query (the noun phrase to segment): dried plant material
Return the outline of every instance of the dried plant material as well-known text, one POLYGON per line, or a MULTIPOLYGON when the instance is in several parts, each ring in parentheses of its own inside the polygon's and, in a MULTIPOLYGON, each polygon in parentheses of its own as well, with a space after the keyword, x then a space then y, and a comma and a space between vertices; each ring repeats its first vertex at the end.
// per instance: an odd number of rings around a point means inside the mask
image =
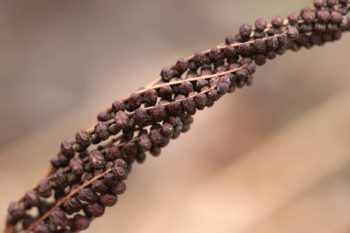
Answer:
POLYGON ((172 65, 164 67, 155 81, 126 98, 112 102, 110 107, 100 112, 97 117, 97 122, 87 129, 78 131, 73 141, 65 140, 61 143, 59 152, 51 161, 51 171, 33 189, 26 192, 20 200, 9 205, 6 232, 33 232, 38 233, 75 232, 87 229, 93 219, 103 215, 106 207, 114 206, 118 201, 118 196, 124 193, 126 189, 125 182, 134 162, 143 163, 147 153, 157 157, 163 148, 173 139, 188 131, 193 121, 193 115, 199 111, 211 106, 227 93, 232 93, 238 88, 251 85, 257 65, 264 65, 266 61, 284 53, 288 50, 297 51, 301 48, 309 48, 340 39, 343 32, 350 30, 350 20, 348 14, 350 5, 349 0, 314 0, 314 8, 304 8, 298 13, 292 13, 285 19, 279 16, 274 17, 270 23, 262 18, 255 21, 254 26, 243 24, 237 33, 226 37, 225 42, 211 49, 199 52, 185 58, 180 58, 172 65))

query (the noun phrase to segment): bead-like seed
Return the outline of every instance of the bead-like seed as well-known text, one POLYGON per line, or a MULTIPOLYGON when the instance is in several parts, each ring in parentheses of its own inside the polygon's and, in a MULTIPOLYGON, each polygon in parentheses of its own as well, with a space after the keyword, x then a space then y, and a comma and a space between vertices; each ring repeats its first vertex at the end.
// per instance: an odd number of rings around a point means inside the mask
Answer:
POLYGON ((117 167, 121 167, 127 169, 128 165, 126 161, 124 159, 120 159, 120 158, 116 160, 115 159, 114 166, 117 167))
POLYGON ((180 92, 181 94, 186 96, 187 95, 191 92, 193 91, 193 85, 189 82, 184 82, 179 86, 180 92))
POLYGON ((183 102, 182 100, 182 105, 183 109, 186 113, 190 115, 194 115, 196 112, 196 106, 194 100, 194 98, 193 97, 190 97, 186 98, 183 102))
POLYGON ((256 52, 257 53, 265 53, 266 49, 266 45, 264 40, 262 39, 257 39, 255 40, 253 45, 256 52))
POLYGON ((97 150, 94 150, 90 152, 89 157, 89 161, 93 168, 98 169, 103 168, 106 162, 101 152, 97 150))
POLYGON ((167 123, 163 124, 161 131, 164 136, 167 137, 171 137, 174 132, 174 128, 171 124, 167 123))
POLYGON ((78 143, 83 147, 85 148, 89 146, 90 144, 90 137, 89 132, 88 134, 86 130, 80 130, 76 133, 75 137, 77 142, 78 143))
POLYGON ((163 141, 164 140, 164 136, 161 134, 160 130, 156 129, 150 131, 149 136, 152 142, 152 144, 156 146, 156 145, 160 145, 163 141))
POLYGON ((316 16, 315 12, 310 10, 306 10, 308 11, 303 11, 301 17, 302 15, 302 19, 307 23, 311 23, 315 20, 316 16))
POLYGON ((172 70, 168 67, 164 67, 161 71, 161 77, 164 82, 166 82, 170 81, 171 77, 172 78, 174 73, 173 70, 172 70))
POLYGON ((121 179, 123 180, 127 178, 128 173, 126 169, 122 167, 119 166, 115 166, 112 170, 113 174, 117 179, 121 179))
POLYGON ((342 14, 340 12, 336 11, 332 11, 331 16, 331 21, 336 24, 338 24, 342 22, 343 18, 342 14))
POLYGON ((208 55, 209 60, 212 62, 218 62, 220 59, 222 55, 221 50, 219 48, 215 47, 216 48, 211 49, 208 55))
POLYGON ((287 34, 289 38, 293 39, 293 40, 298 38, 299 34, 299 32, 297 28, 292 26, 289 26, 288 29, 287 34))
POLYGON ((54 209, 56 210, 53 210, 49 217, 49 219, 50 223, 54 225, 56 227, 62 227, 60 228, 66 227, 68 223, 68 219, 64 212, 63 211, 59 209, 54 209))
POLYGON ((98 180, 93 182, 91 187, 92 191, 102 194, 106 193, 108 191, 108 187, 106 186, 102 180, 98 180))
POLYGON ((148 89, 150 90, 147 90, 144 94, 142 98, 143 98, 143 102, 147 105, 145 106, 152 106, 156 104, 157 100, 157 91, 153 89, 148 89))
POLYGON ((145 126, 151 122, 151 118, 146 109, 142 108, 140 108, 136 110, 134 114, 135 124, 139 125, 140 126, 145 126))
POLYGON ((326 3, 328 7, 332 7, 336 5, 337 1, 338 0, 326 0, 326 3))
POLYGON ((138 148, 135 142, 130 141, 125 143, 122 150, 124 154, 128 157, 132 157, 136 155, 138 152, 138 148))
POLYGON ((55 183, 57 189, 63 189, 68 185, 67 182, 67 173, 61 168, 58 170, 57 170, 54 176, 53 180, 55 183))
POLYGON ((91 136, 91 143, 93 144, 97 144, 101 142, 100 138, 96 135, 98 134, 93 133, 91 136))
POLYGON ((99 113, 97 117, 98 121, 106 122, 107 121, 111 118, 111 115, 105 111, 103 111, 99 113))
POLYGON ((259 18, 259 19, 255 21, 255 30, 259 32, 260 32, 264 31, 267 25, 267 21, 265 19, 261 18, 259 18))
POLYGON ((19 204, 20 203, 15 202, 11 202, 9 206, 8 207, 8 211, 9 215, 13 218, 11 219, 15 221, 13 222, 18 222, 16 221, 23 217, 25 213, 23 209, 19 204))
POLYGON ((271 22, 274 27, 278 27, 277 28, 282 26, 283 24, 283 18, 279 16, 275 16, 271 21, 271 22))
POLYGON ((82 204, 76 197, 71 197, 63 203, 63 207, 64 211, 68 214, 72 214, 80 211, 83 205, 82 204))
POLYGON ((240 28, 239 30, 240 34, 240 36, 241 36, 244 41, 245 39, 245 41, 249 39, 252 31, 252 27, 251 26, 247 24, 243 24, 240 28))
POLYGON ((72 143, 66 140, 64 140, 63 142, 62 140, 61 147, 61 152, 62 154, 70 157, 74 155, 74 152, 72 143))
POLYGON ((99 217, 103 215, 105 210, 105 207, 98 203, 92 203, 94 204, 87 205, 84 209, 87 213, 94 217, 99 217))
POLYGON ((105 194, 100 196, 100 202, 102 205, 110 207, 115 205, 116 204, 118 200, 117 196, 110 194, 105 194))
POLYGON ((105 152, 105 156, 107 160, 112 161, 116 160, 116 159, 121 157, 121 152, 119 148, 115 146, 114 146, 107 148, 105 152))
POLYGON ((102 122, 98 122, 98 123, 95 127, 95 131, 100 140, 103 141, 109 138, 108 126, 104 123, 102 122))
POLYGON ((122 111, 120 111, 115 114, 115 122, 117 127, 123 129, 129 128, 128 127, 129 119, 128 115, 124 112, 122 111))
POLYGON ((143 134, 139 136, 138 141, 138 145, 140 150, 142 151, 146 151, 150 150, 150 149, 152 145, 152 143, 148 136, 145 134, 143 134))
POLYGON ((175 67, 176 67, 176 70, 181 74, 187 70, 188 68, 188 62, 182 58, 178 60, 175 67))
POLYGON ((98 195, 94 193, 91 189, 87 188, 83 189, 78 193, 78 199, 85 202, 92 203, 94 202, 98 199, 98 195))
POLYGON ((220 97, 217 91, 213 89, 209 91, 208 94, 208 99, 210 99, 210 100, 215 102, 216 101, 220 98, 220 97))
POLYGON ((116 100, 118 101, 114 101, 112 105, 112 110, 113 108, 114 112, 124 111, 125 109, 125 103, 122 101, 116 100))
POLYGON ((316 16, 317 14, 317 20, 318 18, 319 22, 323 23, 327 23, 330 19, 330 15, 329 11, 325 10, 318 10, 316 16))
POLYGON ((47 198, 51 196, 52 192, 51 186, 49 184, 48 180, 44 179, 39 182, 38 189, 38 194, 42 197, 47 198))
POLYGON ((199 93, 198 95, 194 97, 195 103, 197 108, 200 110, 204 109, 206 105, 207 99, 207 95, 203 93, 199 93))
POLYGON ((160 88, 159 92, 159 96, 164 99, 169 100, 173 99, 172 98, 173 93, 173 89, 169 86, 164 86, 160 88))
POLYGON ((118 134, 120 132, 121 128, 120 128, 115 124, 111 124, 108 126, 108 130, 109 134, 114 135, 118 134))
POLYGON ((73 217, 73 223, 74 229, 79 230, 84 230, 88 228, 90 224, 90 220, 86 217, 80 214, 78 214, 73 217))
POLYGON ((140 94, 136 93, 133 93, 133 94, 129 96, 128 101, 128 102, 130 109, 127 110, 132 111, 140 107, 141 103, 141 98, 140 94))
POLYGON ((288 16, 288 19, 290 24, 293 25, 297 24, 300 17, 300 14, 296 12, 292 12, 294 13, 290 13, 288 16))
POLYGON ((115 194, 117 195, 122 194, 125 192, 126 188, 126 186, 124 182, 123 181, 119 181, 112 189, 111 191, 115 194))
POLYGON ((161 152, 161 148, 159 147, 152 147, 150 151, 151 154, 156 157, 157 155, 158 157, 161 152))
POLYGON ((320 8, 324 6, 325 2, 324 0, 314 0, 314 5, 316 8, 320 8))
POLYGON ((205 63, 206 59, 205 53, 204 55, 202 52, 197 52, 194 54, 194 58, 193 59, 195 63, 199 66, 203 65, 205 63))
POLYGON ((34 233, 51 233, 51 232, 48 227, 44 222, 38 222, 40 223, 36 224, 33 230, 34 233))
POLYGON ((115 175, 111 173, 108 173, 103 176, 103 181, 106 186, 111 187, 115 186, 119 181, 119 180, 115 175))

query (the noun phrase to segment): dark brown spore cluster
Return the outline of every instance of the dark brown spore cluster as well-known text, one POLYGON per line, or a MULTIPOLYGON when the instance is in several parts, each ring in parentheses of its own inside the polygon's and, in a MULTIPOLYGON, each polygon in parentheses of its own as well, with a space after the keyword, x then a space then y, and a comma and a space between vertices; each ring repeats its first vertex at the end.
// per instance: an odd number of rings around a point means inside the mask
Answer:
POLYGON ((135 161, 141 163, 145 161, 147 152, 156 157, 168 143, 190 129, 194 113, 211 106, 224 95, 242 87, 251 85, 256 66, 265 64, 267 60, 283 54, 288 50, 296 51, 303 47, 308 48, 340 39, 343 32, 350 30, 349 7, 349 0, 314 0, 314 8, 304 8, 298 13, 292 13, 285 19, 277 15, 269 22, 261 18, 255 21, 254 26, 243 24, 239 29, 239 33, 227 37, 224 43, 206 51, 198 52, 189 57, 180 59, 173 65, 162 69, 158 81, 122 100, 114 101, 108 109, 98 114, 97 121, 90 129, 77 131, 74 141, 63 141, 58 154, 51 159, 52 171, 18 201, 10 204, 8 208, 7 232, 64 233, 80 231, 88 228, 92 220, 103 215, 106 207, 116 205, 119 195, 124 193, 126 188, 124 183, 135 161))

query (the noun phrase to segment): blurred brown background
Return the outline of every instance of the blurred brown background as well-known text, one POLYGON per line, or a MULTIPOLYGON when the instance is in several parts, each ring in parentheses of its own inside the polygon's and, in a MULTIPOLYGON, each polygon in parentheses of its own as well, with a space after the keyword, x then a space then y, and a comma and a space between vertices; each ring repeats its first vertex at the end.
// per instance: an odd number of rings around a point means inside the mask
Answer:
MULTIPOLYGON (((346 34, 340 42, 298 53, 289 53, 258 69, 254 85, 224 98, 215 106, 197 115, 192 130, 171 143, 157 159, 149 157, 144 165, 135 167, 127 183, 129 188, 116 207, 109 209, 104 217, 95 221, 87 232, 155 233, 164 232, 274 233, 295 232, 346 233, 350 228, 350 78, 350 67, 347 55, 350 50, 350 36, 346 34)), ((227 34, 237 30, 241 22, 253 23, 255 19, 262 16, 268 19, 278 14, 285 16, 290 12, 312 4, 312 0, 214 0, 151 0, 147 1, 125 0, 73 1, 1 0, 0 5, 0 107, 1 111, 0 132, 0 219, 4 219, 8 202, 17 199, 38 180, 48 167, 48 159, 57 151, 60 140, 72 138, 77 130, 89 126, 98 112, 110 104, 114 99, 121 98, 151 81, 163 65, 170 64, 178 58, 220 43, 227 34)))

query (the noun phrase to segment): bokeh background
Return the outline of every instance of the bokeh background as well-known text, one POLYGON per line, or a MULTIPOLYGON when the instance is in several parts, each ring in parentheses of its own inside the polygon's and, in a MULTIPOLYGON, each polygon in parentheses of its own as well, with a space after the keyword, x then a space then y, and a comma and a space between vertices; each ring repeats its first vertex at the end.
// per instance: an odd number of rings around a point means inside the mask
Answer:
MULTIPOLYGON (((108 210, 104 217, 95 221, 87 232, 153 233, 168 232, 266 233, 297 232, 344 233, 350 231, 350 68, 349 64, 350 36, 346 34, 341 41, 319 48, 286 54, 258 69, 254 85, 223 98, 212 108, 197 114, 191 130, 167 147, 159 158, 148 157, 145 164, 135 167, 127 182, 128 190, 119 200, 118 205, 108 210)), ((96 114, 116 99, 121 98, 154 79, 162 66, 173 63, 176 59, 213 46, 222 42, 226 35, 237 30, 241 23, 253 23, 257 17, 271 18, 276 15, 286 16, 290 12, 312 4, 312 0, 150 0, 146 1, 128 0, 42 1, 34 0, 1 0, 0 5, 0 184, 0 219, 4 219, 8 202, 17 199, 37 181, 47 169, 49 159, 57 150, 61 139, 72 139, 76 130, 88 127, 95 119, 96 114)))

